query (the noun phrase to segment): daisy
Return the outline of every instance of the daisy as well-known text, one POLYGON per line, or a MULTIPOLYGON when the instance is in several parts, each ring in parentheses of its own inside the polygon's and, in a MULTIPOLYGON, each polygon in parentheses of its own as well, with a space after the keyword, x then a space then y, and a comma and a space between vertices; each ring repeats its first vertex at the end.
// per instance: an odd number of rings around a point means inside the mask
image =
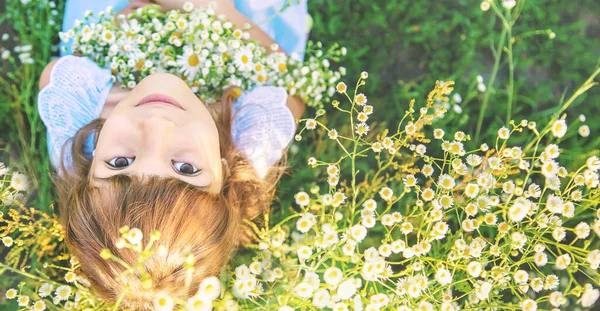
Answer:
POLYGON ((17 172, 12 175, 10 183, 11 187, 18 191, 26 191, 29 187, 29 181, 26 175, 25 175, 21 173, 17 172))
POLYGON ((245 47, 236 52, 234 56, 234 60, 235 64, 238 68, 239 69, 243 71, 247 71, 252 69, 254 65, 253 62, 253 55, 251 50, 246 47, 245 47))
POLYGON ((328 137, 333 140, 337 140, 338 136, 338 133, 336 129, 332 129, 328 131, 328 137))
POLYGON ((365 123, 361 123, 357 125, 356 124, 356 128, 355 132, 360 136, 363 136, 367 134, 370 129, 369 125, 368 125, 365 123))
POLYGON ((154 309, 157 311, 169 311, 173 310, 174 304, 173 300, 167 293, 163 292, 159 292, 156 296, 153 301, 154 309))
POLYGON ((212 306, 212 301, 206 299, 197 295, 188 299, 186 305, 186 310, 191 311, 208 311, 213 309, 212 306))
POLYGON ((558 120, 554 122, 551 128, 552 133, 554 137, 558 138, 562 138, 566 133, 567 129, 567 125, 565 120, 558 120))
POLYGON ((142 243, 141 242, 143 238, 143 234, 141 230, 137 228, 131 228, 127 234, 127 240, 132 244, 136 245, 140 243, 142 243))
POLYGON ((336 91, 339 93, 345 93, 347 89, 347 87, 345 83, 343 82, 339 82, 336 86, 336 91))
POLYGON ((2 242, 6 247, 10 247, 12 246, 14 242, 12 238, 13 237, 8 236, 6 236, 2 238, 2 242))
POLYGON ((16 298, 18 293, 16 289, 10 288, 12 289, 7 290, 5 297, 8 299, 14 299, 16 298))
POLYGON ((200 283, 198 294, 202 296, 202 298, 212 301, 219 297, 221 290, 221 283, 217 277, 213 276, 206 278, 202 280, 201 285, 200 283))
POLYGON ((179 68, 180 72, 186 77, 188 81, 193 81, 196 77, 201 68, 201 62, 200 58, 189 46, 184 47, 184 51, 183 55, 178 55, 177 58, 176 63, 179 68))
POLYGON ((59 286, 56 290, 55 295, 58 300, 63 301, 67 300, 70 297, 71 293, 71 287, 64 285, 63 286, 59 286))
POLYGON ((367 102, 367 98, 364 94, 360 93, 355 98, 356 105, 357 104, 361 106, 365 105, 367 102))

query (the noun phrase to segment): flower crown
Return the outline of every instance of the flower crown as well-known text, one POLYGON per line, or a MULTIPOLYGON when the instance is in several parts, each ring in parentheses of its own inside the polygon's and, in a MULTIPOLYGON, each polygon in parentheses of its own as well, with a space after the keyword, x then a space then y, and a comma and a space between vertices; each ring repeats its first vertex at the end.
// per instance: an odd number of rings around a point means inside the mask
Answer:
POLYGON ((290 95, 298 95, 308 106, 320 108, 335 92, 333 86, 346 71, 342 66, 339 70, 330 70, 330 60, 337 61, 347 51, 335 45, 323 53, 321 43, 308 43, 304 62, 296 52, 289 56, 279 50, 277 45, 270 46, 270 51, 249 38, 248 32, 237 28, 222 15, 215 16, 215 3, 204 9, 196 9, 188 2, 182 11, 159 12, 159 6, 151 5, 137 10, 128 16, 120 15, 115 18, 112 8, 98 14, 98 19, 92 22, 93 12, 87 11, 84 21, 76 21, 74 28, 65 33, 60 33, 60 39, 66 42, 73 39, 72 51, 90 58, 101 66, 110 68, 115 81, 131 89, 147 75, 157 72, 165 72, 175 74, 183 78, 193 91, 207 103, 213 103, 226 87, 235 86, 245 89, 261 85, 271 85, 285 88, 290 95))

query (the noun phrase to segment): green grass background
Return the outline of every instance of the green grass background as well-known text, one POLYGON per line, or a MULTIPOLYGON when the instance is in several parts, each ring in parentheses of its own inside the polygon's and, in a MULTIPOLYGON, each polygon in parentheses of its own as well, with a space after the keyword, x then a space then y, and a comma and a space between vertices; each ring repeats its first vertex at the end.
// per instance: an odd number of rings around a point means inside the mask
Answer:
MULTIPOLYGON (((417 99, 417 108, 437 80, 456 80, 455 90, 462 96, 462 113, 450 112, 436 124, 450 134, 459 129, 473 135, 481 108, 482 96, 476 89, 475 77, 481 74, 487 84, 494 61, 492 52, 499 37, 501 25, 492 12, 481 12, 480 1, 453 0, 431 1, 397 0, 308 0, 313 23, 310 38, 327 46, 337 42, 348 49, 348 56, 339 64, 349 69, 345 80, 351 86, 362 70, 370 73, 367 85, 362 89, 377 111, 372 118, 380 126, 397 123, 412 98, 417 99)), ((512 111, 515 120, 528 119, 543 124, 558 110, 563 96, 567 96, 588 77, 597 65, 600 52, 600 2, 593 0, 568 1, 552 0, 526 0, 523 11, 514 27, 515 87, 516 96, 512 111), (550 30, 557 34, 554 40, 547 38, 550 30)), ((58 14, 53 15, 45 0, 33 1, 26 6, 16 0, 0 0, 0 34, 9 32, 11 39, 1 42, 0 52, 18 45, 32 44, 35 65, 21 65, 18 60, 0 61, 0 160, 15 169, 27 172, 32 180, 32 192, 27 205, 50 212, 55 197, 50 180, 52 171, 48 159, 44 128, 36 110, 37 80, 44 66, 56 54, 57 36, 65 0, 55 1, 58 14)), ((323 160, 337 157, 326 150, 320 142, 321 137, 306 135, 301 149, 296 143, 292 145, 289 159, 290 171, 279 186, 278 197, 281 204, 289 206, 292 194, 313 183, 317 173, 304 165, 308 156, 318 156, 323 160)), ((600 114, 600 90, 594 87, 567 110, 569 124, 578 128, 577 115, 586 114, 592 134, 586 138, 578 137, 563 147, 565 158, 569 161, 598 153, 600 125, 595 120, 600 114)), ((507 95, 508 64, 504 58, 500 63, 492 98, 484 116, 480 140, 467 142, 471 147, 495 137, 497 131, 505 122, 507 95)), ((329 124, 334 126, 338 120, 330 117, 329 124)), ((577 133, 571 129, 569 136, 577 133)))

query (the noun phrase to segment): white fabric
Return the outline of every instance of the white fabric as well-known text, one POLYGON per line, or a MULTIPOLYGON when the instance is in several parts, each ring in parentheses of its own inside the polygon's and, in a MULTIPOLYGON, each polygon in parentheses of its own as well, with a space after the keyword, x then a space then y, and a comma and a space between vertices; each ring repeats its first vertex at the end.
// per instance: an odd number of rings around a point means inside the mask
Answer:
POLYGON ((286 105, 287 101, 287 92, 282 87, 262 86, 245 93, 234 103, 234 120, 232 126, 232 137, 235 145, 246 157, 252 164, 261 178, 265 176, 271 166, 281 159, 282 153, 294 137, 295 131, 295 124, 293 115, 286 105))

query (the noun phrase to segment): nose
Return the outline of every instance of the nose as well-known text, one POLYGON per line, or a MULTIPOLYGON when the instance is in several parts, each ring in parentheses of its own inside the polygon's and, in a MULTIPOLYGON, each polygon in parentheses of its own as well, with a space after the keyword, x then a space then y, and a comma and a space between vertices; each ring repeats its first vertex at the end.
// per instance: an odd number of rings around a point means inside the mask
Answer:
POLYGON ((142 127, 144 135, 144 139, 147 153, 151 153, 156 152, 162 153, 165 147, 165 143, 168 143, 168 136, 170 132, 174 126, 173 122, 169 120, 159 116, 152 116, 145 118, 142 122, 142 127))

